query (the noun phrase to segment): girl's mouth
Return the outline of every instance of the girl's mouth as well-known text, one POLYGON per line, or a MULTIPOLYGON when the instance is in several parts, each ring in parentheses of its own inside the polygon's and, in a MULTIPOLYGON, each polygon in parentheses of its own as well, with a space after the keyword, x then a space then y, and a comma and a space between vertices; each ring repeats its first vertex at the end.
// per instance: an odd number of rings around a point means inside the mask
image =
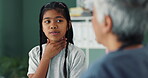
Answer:
POLYGON ((49 32, 49 34, 53 35, 57 35, 61 32, 57 31, 51 31, 53 32, 49 32))

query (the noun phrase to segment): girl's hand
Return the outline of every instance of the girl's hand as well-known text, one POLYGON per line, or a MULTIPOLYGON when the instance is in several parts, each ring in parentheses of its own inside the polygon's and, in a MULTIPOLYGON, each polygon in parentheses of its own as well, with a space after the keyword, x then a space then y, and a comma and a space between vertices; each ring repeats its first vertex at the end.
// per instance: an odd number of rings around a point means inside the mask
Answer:
POLYGON ((49 40, 47 40, 47 44, 44 52, 43 55, 42 59, 50 59, 57 55, 60 51, 66 47, 66 43, 67 43, 65 38, 57 42, 52 43, 51 44, 49 40))

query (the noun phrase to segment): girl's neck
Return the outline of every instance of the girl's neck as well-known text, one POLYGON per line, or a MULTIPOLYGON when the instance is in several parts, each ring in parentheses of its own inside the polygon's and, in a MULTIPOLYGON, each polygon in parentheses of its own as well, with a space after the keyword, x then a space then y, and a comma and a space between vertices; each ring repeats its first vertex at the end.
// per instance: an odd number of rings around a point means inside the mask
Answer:
POLYGON ((54 43, 59 42, 59 40, 50 40, 50 43, 54 43))

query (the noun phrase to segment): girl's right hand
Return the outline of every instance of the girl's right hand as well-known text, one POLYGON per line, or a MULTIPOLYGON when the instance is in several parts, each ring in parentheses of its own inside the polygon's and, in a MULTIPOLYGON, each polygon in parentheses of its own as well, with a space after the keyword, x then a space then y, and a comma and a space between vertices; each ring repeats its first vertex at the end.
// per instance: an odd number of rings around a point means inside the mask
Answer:
POLYGON ((42 59, 50 59, 57 55, 61 50, 65 48, 67 43, 65 38, 57 42, 52 43, 48 40, 47 39, 47 44, 45 48, 45 50, 43 54, 42 59))

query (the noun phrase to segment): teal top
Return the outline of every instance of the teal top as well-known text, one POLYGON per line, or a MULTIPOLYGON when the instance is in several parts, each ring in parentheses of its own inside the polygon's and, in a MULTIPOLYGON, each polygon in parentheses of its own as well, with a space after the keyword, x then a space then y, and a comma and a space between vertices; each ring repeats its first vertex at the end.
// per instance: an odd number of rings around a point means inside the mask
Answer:
POLYGON ((110 53, 106 55, 101 59, 98 60, 88 68, 88 70, 80 77, 83 78, 148 78, 148 46, 144 46, 146 47, 134 49, 128 50, 121 50, 113 52, 110 53))

